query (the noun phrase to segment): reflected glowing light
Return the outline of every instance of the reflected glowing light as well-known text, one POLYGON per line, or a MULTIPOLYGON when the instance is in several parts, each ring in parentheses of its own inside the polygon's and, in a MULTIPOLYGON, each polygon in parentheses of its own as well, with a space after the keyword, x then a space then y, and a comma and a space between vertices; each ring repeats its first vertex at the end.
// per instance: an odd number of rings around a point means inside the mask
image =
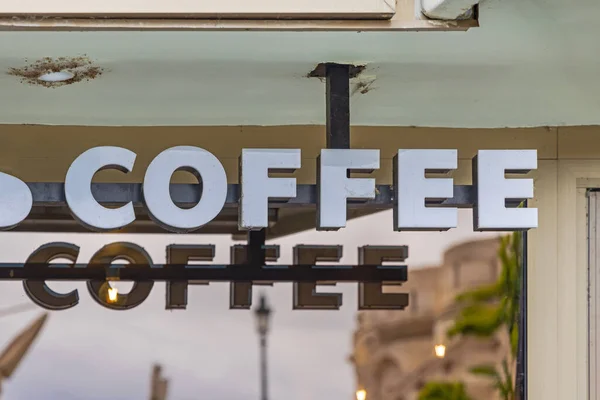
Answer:
POLYGON ((445 356, 446 350, 446 346, 441 344, 439 344, 434 347, 436 357, 440 358, 444 358, 445 356))
POLYGON ((366 398, 366 391, 361 389, 356 392, 356 399, 359 400, 365 400, 366 398))
POLYGON ((108 293, 108 301, 111 302, 116 302, 117 300, 118 294, 118 290, 115 288, 110 287, 108 290, 107 295, 108 293))

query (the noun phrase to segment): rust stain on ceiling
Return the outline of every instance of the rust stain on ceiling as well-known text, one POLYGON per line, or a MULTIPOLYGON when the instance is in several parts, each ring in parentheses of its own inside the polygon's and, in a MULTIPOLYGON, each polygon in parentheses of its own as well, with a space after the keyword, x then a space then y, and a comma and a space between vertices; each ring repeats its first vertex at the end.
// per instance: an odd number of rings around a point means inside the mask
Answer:
POLYGON ((88 81, 97 78, 105 71, 101 68, 95 65, 86 55, 75 57, 65 57, 53 58, 47 57, 31 62, 25 59, 26 65, 19 67, 13 67, 8 70, 8 74, 20 78, 21 82, 33 85, 52 88, 69 85, 83 81, 88 81), (45 74, 55 72, 62 72, 60 71, 73 73, 73 78, 64 81, 54 82, 43 81, 38 78, 45 74))

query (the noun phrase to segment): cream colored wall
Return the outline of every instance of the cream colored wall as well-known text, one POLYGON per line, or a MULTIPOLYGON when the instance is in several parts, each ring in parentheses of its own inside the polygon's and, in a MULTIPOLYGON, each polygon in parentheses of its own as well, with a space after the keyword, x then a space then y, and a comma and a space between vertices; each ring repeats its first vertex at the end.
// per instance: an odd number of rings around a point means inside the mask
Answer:
MULTIPOLYGON (((456 184, 470 183, 471 159, 478 149, 538 149, 538 170, 532 173, 535 183, 535 198, 531 205, 539 209, 539 228, 531 230, 528 239, 528 400, 583 400, 587 398, 587 258, 585 206, 585 187, 598 184, 600 177, 600 126, 551 128, 470 130, 452 129, 354 127, 352 131, 352 146, 356 148, 381 148, 382 168, 375 173, 379 184, 390 184, 392 177, 392 158, 397 148, 457 148, 459 152, 459 169, 455 174, 456 184)), ((109 172, 99 174, 98 180, 141 181, 145 167, 154 156, 167 147, 177 145, 198 145, 213 152, 224 162, 230 182, 237 182, 237 158, 242 147, 298 147, 303 149, 303 168, 295 173, 300 183, 315 182, 316 155, 325 144, 323 127, 307 126, 282 127, 106 128, 19 126, 0 126, 3 144, 0 148, 0 170, 11 173, 27 181, 62 181, 69 164, 82 150, 99 145, 123 146, 139 153, 133 173, 126 175, 109 172)))

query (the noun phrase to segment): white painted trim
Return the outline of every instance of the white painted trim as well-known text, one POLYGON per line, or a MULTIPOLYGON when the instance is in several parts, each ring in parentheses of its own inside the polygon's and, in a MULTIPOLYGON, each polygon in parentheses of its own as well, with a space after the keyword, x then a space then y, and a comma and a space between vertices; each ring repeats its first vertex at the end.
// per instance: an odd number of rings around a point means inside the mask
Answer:
POLYGON ((189 17, 216 18, 354 18, 389 19, 396 13, 396 0, 304 0, 299 2, 295 0, 211 0, 181 0, 175 1, 153 0, 92 0, 88 1, 70 0, 54 0, 50 2, 41 0, 11 0, 1 2, 0 9, 0 14, 9 15, 79 16, 163 16, 176 15, 189 17))
POLYGON ((137 19, 117 18, 98 19, 94 18, 60 18, 0 17, 0 31, 18 30, 23 31, 198 31, 299 31, 303 32, 324 31, 354 32, 359 31, 383 32, 396 31, 465 31, 471 28, 478 27, 478 22, 474 19, 455 21, 438 21, 421 18, 417 19, 413 14, 420 14, 420 8, 411 8, 410 10, 400 9, 391 20, 315 20, 272 19, 268 20, 228 19, 172 19, 165 18, 155 19, 141 18, 137 19))
POLYGON ((422 13, 429 18, 439 20, 457 20, 469 12, 475 5, 479 3, 479 0, 422 0, 421 5, 422 13))
POLYGON ((421 0, 385 0, 388 7, 395 8, 395 14, 389 19, 315 19, 318 17, 303 19, 241 19, 177 18, 172 14, 161 15, 161 18, 145 18, 138 16, 134 19, 124 17, 96 18, 92 15, 64 18, 48 16, 3 16, 0 5, 0 30, 55 31, 126 31, 130 30, 141 31, 326 31, 426 31, 465 31, 478 25, 478 21, 472 18, 467 20, 449 21, 430 20, 421 14, 421 0))

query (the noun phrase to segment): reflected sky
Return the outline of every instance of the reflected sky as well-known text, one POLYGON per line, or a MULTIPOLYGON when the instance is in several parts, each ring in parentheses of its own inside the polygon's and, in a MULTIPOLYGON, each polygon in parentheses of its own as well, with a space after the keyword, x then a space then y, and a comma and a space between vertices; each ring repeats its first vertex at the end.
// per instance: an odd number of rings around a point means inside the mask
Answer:
MULTIPOLYGON (((84 282, 53 282, 49 285, 58 292, 79 289, 80 304, 73 309, 51 313, 44 330, 12 379, 3 385, 3 400, 94 400, 98 399, 127 400, 148 398, 152 363, 159 362, 164 366, 163 374, 170 380, 168 400, 199 400, 204 399, 245 400, 259 398, 258 343, 252 312, 247 310, 228 310, 229 284, 218 283, 207 286, 189 286, 187 310, 165 311, 165 283, 156 283, 150 296, 141 306, 129 311, 113 311, 102 308, 89 297, 84 282)), ((304 400, 354 399, 354 380, 352 368, 348 361, 357 308, 357 284, 340 284, 335 287, 324 287, 321 291, 343 292, 343 307, 338 311, 292 311, 292 284, 277 284, 273 287, 256 287, 254 291, 255 302, 261 291, 265 291, 274 311, 269 338, 269 384, 271 399, 304 400)), ((446 232, 397 233, 393 231, 391 211, 348 222, 348 228, 335 232, 305 232, 271 242, 281 245, 281 263, 292 263, 292 246, 298 244, 344 244, 343 263, 356 263, 358 245, 409 245, 408 268, 440 264, 444 249, 466 240, 489 238, 497 233, 472 233, 471 210, 459 210, 459 228, 446 232)), ((203 235, 124 235, 72 234, 58 236, 46 234, 2 233, 0 243, 2 261, 22 262, 41 244, 53 241, 69 241, 81 247, 78 262, 85 262, 105 243, 127 240, 137 243, 146 249, 155 263, 165 263, 165 246, 175 243, 216 244, 216 263, 228 263, 230 245, 234 243, 226 237, 203 235)), ((0 343, 5 343, 43 310, 36 310, 0 319, 0 343)), ((0 308, 29 301, 19 283, 0 283, 0 308)))

